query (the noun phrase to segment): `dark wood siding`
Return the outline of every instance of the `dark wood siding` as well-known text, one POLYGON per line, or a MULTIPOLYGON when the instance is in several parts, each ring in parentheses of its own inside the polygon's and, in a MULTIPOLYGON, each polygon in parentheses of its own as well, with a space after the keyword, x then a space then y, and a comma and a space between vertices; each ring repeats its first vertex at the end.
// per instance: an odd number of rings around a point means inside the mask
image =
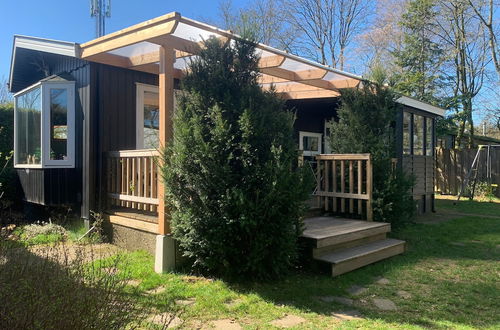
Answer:
POLYGON ((96 89, 96 97, 99 101, 97 105, 97 112, 100 116, 99 121, 100 138, 99 143, 100 152, 119 150, 135 149, 136 145, 136 83, 141 83, 153 85, 158 85, 158 77, 156 75, 99 64, 92 64, 93 69, 91 74, 95 75, 96 89))
POLYGON ((157 75, 100 64, 91 63, 91 79, 93 87, 90 98, 94 100, 93 109, 93 124, 90 128, 90 143, 95 149, 90 152, 90 159, 94 163, 95 173, 91 173, 89 178, 93 183, 90 189, 96 189, 92 195, 96 199, 91 202, 92 209, 103 211, 105 176, 103 158, 105 152, 111 151, 136 149, 136 83, 140 83, 158 86, 158 79, 157 75))
POLYGON ((303 131, 320 133, 324 134, 324 124, 325 120, 330 120, 333 118, 337 119, 337 115, 338 99, 334 98, 326 98, 322 99, 291 100, 288 100, 286 104, 288 108, 296 113, 296 120, 294 126, 297 136, 299 131, 303 131))
POLYGON ((44 170, 40 169, 18 169, 17 171, 23 194, 25 201, 33 203, 45 205, 44 180, 44 170))

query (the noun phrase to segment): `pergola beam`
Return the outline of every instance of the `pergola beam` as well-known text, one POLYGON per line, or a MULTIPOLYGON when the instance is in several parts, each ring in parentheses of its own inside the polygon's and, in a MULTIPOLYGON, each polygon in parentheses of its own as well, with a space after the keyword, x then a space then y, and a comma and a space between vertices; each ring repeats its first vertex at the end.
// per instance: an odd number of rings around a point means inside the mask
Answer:
POLYGON ((174 12, 130 27, 101 37, 80 45, 81 53, 81 57, 85 59, 89 58, 90 56, 107 52, 120 48, 144 41, 148 41, 153 38, 168 35, 174 31, 180 18, 180 14, 174 12))
POLYGON ((259 69, 270 68, 275 68, 281 66, 285 60, 285 56, 278 55, 274 55, 272 56, 268 56, 260 58, 258 65, 259 69))
POLYGON ((130 64, 130 66, 139 66, 149 64, 159 63, 160 59, 159 51, 154 51, 156 52, 152 52, 135 56, 133 56, 129 58, 130 64))
POLYGON ((296 91, 280 93, 279 95, 280 95, 285 99, 302 99, 323 98, 331 98, 338 97, 340 94, 337 92, 332 90, 328 90, 320 89, 321 90, 301 91, 296 91))

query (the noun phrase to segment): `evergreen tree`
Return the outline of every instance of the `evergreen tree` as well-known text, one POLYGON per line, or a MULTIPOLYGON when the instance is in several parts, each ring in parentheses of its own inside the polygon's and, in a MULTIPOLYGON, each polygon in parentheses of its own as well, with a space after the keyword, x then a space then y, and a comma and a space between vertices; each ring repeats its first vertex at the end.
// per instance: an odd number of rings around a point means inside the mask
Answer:
POLYGON ((392 223, 394 227, 398 226, 410 220, 414 214, 415 208, 411 192, 414 180, 399 170, 393 170, 391 160, 396 157, 395 124, 395 119, 401 111, 400 106, 395 100, 397 96, 388 88, 367 84, 363 88, 343 91, 341 98, 341 105, 338 111, 338 122, 331 122, 330 139, 333 153, 370 153, 372 157, 373 169, 373 184, 374 188, 373 195, 374 201, 373 205, 374 219, 378 221, 383 221, 392 223))
POLYGON ((301 228, 300 216, 303 209, 303 202, 308 198, 312 183, 305 170, 297 167, 297 149, 293 137, 293 115, 284 108, 284 102, 272 92, 263 91, 257 82, 257 58, 253 44, 249 42, 235 41, 234 45, 211 38, 205 42, 205 47, 192 63, 182 84, 183 92, 174 115, 174 129, 173 142, 165 151, 163 173, 171 215, 173 233, 185 255, 192 260, 196 269, 231 278, 242 277, 256 279, 276 277, 286 272, 297 256, 297 241, 301 228))
POLYGON ((441 80, 438 72, 443 56, 443 52, 439 44, 433 40, 437 14, 435 4, 435 0, 410 0, 400 22, 404 33, 402 49, 393 53, 397 64, 401 69, 401 73, 397 74, 396 78, 398 82, 395 87, 397 91, 409 96, 425 101, 436 104, 438 102, 436 94, 441 84, 441 80))

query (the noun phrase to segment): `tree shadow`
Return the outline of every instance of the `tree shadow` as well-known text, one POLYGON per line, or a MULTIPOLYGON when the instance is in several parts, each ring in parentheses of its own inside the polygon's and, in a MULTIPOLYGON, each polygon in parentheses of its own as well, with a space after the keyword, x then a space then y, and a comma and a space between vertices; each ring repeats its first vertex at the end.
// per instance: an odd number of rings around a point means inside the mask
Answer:
POLYGON ((64 247, 48 246, 43 250, 39 250, 35 253, 21 245, 7 247, 4 243, 0 248, 0 316, 1 328, 12 329, 122 329, 132 322, 141 322, 145 316, 144 311, 137 308, 134 298, 123 291, 124 283, 122 278, 117 277, 113 274, 102 269, 92 262, 84 254, 69 256, 64 247))
POLYGON ((257 294, 267 301, 300 309, 305 312, 313 312, 324 315, 330 315, 334 312, 357 309, 367 318, 428 327, 439 327, 451 323, 472 326, 493 326, 499 321, 494 312, 500 308, 497 283, 494 279, 494 271, 486 263, 496 263, 500 258, 500 248, 487 238, 482 242, 481 237, 496 232, 500 232, 500 220, 482 218, 479 226, 479 219, 461 218, 433 225, 413 224, 392 235, 405 240, 408 248, 405 254, 382 261, 331 279, 328 268, 317 266, 306 266, 295 269, 290 275, 279 281, 268 283, 232 284, 233 289, 240 292, 257 294), (392 299, 399 306, 397 311, 379 311, 373 304, 373 297, 392 299), (325 296, 345 297, 354 300, 352 305, 322 301, 320 297, 325 296), (354 285, 368 287, 368 292, 357 297, 349 295, 347 289, 354 285), (378 276, 384 276, 390 279, 391 284, 386 286, 373 283, 378 276), (411 292, 411 298, 403 299, 396 294, 399 289, 411 292))

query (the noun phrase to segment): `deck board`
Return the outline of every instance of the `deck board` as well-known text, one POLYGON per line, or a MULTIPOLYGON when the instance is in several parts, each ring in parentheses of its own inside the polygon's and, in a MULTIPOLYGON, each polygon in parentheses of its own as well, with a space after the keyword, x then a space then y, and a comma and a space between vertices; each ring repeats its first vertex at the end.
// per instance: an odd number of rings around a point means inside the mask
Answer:
POLYGON ((325 217, 315 217, 311 218, 308 218, 304 220, 305 229, 302 234, 302 237, 319 240, 332 237, 333 236, 339 236, 355 232, 387 226, 387 223, 373 222, 341 218, 325 217))

